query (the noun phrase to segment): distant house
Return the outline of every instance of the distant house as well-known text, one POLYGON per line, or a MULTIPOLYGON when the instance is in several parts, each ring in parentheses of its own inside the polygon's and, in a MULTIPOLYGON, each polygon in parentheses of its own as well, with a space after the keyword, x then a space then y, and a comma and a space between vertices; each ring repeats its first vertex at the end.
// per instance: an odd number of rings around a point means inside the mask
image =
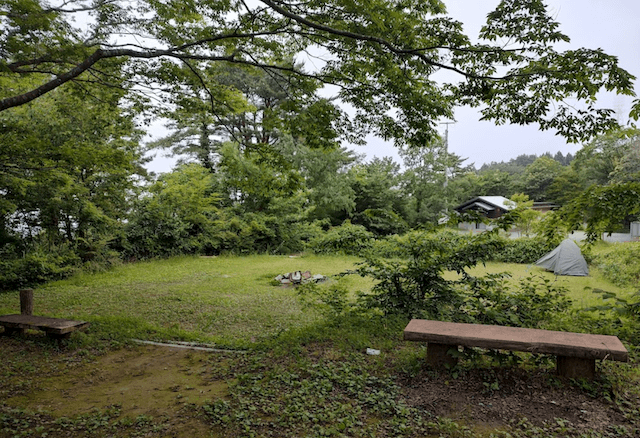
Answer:
MULTIPOLYGON (((479 212, 484 216, 491 219, 498 218, 508 211, 509 211, 515 208, 515 203, 507 198, 502 196, 479 196, 463 203, 454 208, 454 210, 460 213, 470 210, 474 210, 479 212)), ((458 226, 463 229, 476 230, 483 230, 488 228, 488 226, 482 223, 462 223, 458 226)))
POLYGON ((502 196, 479 196, 463 203, 454 208, 454 210, 460 213, 469 210, 475 210, 480 212, 488 218, 498 218, 508 211, 515 208, 515 203, 502 196))

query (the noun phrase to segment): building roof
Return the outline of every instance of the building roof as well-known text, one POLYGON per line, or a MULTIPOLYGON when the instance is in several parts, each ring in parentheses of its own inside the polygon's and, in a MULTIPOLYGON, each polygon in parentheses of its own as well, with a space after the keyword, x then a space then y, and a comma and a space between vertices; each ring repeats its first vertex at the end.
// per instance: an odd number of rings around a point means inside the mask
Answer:
POLYGON ((453 209, 457 211, 462 211, 471 208, 479 208, 486 211, 490 211, 499 208, 508 211, 515 208, 515 203, 507 198, 502 196, 479 196, 463 203, 453 209))

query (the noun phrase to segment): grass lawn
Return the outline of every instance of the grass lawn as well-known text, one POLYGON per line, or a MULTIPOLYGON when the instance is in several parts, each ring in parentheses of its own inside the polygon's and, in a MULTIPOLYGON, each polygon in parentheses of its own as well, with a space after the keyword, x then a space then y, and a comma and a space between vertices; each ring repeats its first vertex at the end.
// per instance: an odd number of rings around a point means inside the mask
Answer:
MULTIPOLYGON (((134 338, 195 340, 206 341, 234 347, 247 346, 271 337, 284 330, 309 324, 318 318, 312 311, 302 311, 294 288, 275 286, 271 282, 276 275, 299 270, 331 276, 352 268, 358 259, 354 257, 308 256, 298 257, 261 255, 242 257, 180 257, 163 260, 122 265, 108 272, 93 274, 81 274, 69 279, 50 283, 34 290, 34 314, 90 321, 102 331, 110 332, 111 336, 121 335, 134 338)), ((0 314, 19 313, 19 299, 16 293, 0 294, 0 314)), ((344 280, 350 289, 368 289, 371 283, 359 276, 350 276, 344 280)))
MULTIPOLYGON (((50 283, 36 289, 34 293, 35 314, 48 316, 91 321, 95 329, 111 337, 159 340, 173 339, 187 341, 199 340, 230 347, 248 347, 275 336, 285 330, 308 325, 318 320, 318 315, 311 310, 302 309, 294 288, 274 286, 272 280, 278 274, 299 270, 331 276, 352 268, 360 260, 356 257, 304 255, 300 257, 256 255, 243 257, 184 257, 122 265, 108 272, 77 275, 69 279, 50 283)), ((595 270, 590 277, 558 277, 535 266, 517 264, 489 263, 470 270, 475 276, 487 273, 510 272, 514 281, 533 275, 545 277, 566 287, 575 307, 585 307, 602 303, 601 297, 591 291, 598 288, 613 291, 624 297, 632 292, 610 284, 595 270)), ((16 293, 0 294, 0 314, 19 313, 19 299, 16 293)), ((369 290, 373 284, 370 280, 352 274, 342 279, 350 291, 369 290)))
MULTIPOLYGON (((640 430, 640 373, 634 352, 632 364, 600 363, 600 376, 593 382, 563 380, 555 376, 553 361, 547 357, 467 351, 456 368, 438 373, 424 367, 425 345, 401 340, 405 319, 355 315, 343 320, 326 321, 315 311, 301 308, 295 289, 272 284, 277 274, 299 270, 331 276, 355 267, 356 257, 320 256, 287 257, 262 255, 242 257, 186 257, 124 265, 103 273, 79 275, 35 289, 35 314, 91 321, 91 327, 59 345, 34 331, 24 336, 0 337, 0 437, 30 436, 128 437, 132 436, 287 437, 472 437, 533 438, 573 436, 586 438, 639 436, 640 430), (201 341, 240 351, 208 352, 140 346, 127 342, 131 338, 171 341, 201 341), (381 351, 379 355, 366 355, 368 346, 381 351)), ((602 288, 626 295, 629 291, 613 287, 595 272, 592 277, 557 277, 532 266, 494 263, 475 269, 473 273, 510 271, 514 281, 532 274, 544 276, 567 287, 575 306, 598 304, 600 298, 585 288, 602 288)), ((20 312, 17 292, 0 294, 0 314, 20 312)), ((349 291, 368 290, 373 282, 355 275, 342 279, 349 291)))
POLYGON ((572 301, 575 307, 583 308, 597 305, 602 303, 601 295, 592 292, 596 289, 602 289, 615 293, 622 298, 630 296, 634 291, 632 288, 622 288, 617 286, 606 280, 598 270, 590 267, 590 275, 585 277, 565 276, 557 276, 553 273, 532 264, 525 264, 503 263, 490 262, 483 266, 477 266, 469 271, 473 275, 482 275, 486 273, 492 273, 509 272, 514 281, 532 276, 537 276, 549 279, 567 289, 567 295, 572 301))

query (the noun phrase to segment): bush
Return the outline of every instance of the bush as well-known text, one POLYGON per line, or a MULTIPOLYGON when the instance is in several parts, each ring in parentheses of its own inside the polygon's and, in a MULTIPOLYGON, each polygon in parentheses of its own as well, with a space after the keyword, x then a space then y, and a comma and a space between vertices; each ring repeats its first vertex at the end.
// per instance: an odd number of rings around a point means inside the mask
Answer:
POLYGON ((541 328, 546 323, 552 322, 556 316, 565 312, 571 307, 571 302, 566 296, 566 289, 555 284, 547 278, 532 276, 520 280, 517 286, 511 286, 506 282, 507 274, 490 274, 484 277, 473 278, 460 284, 460 291, 463 304, 454 311, 450 318, 455 321, 473 323, 534 328, 541 328))
POLYGON ((496 253, 493 259, 499 262, 529 264, 534 263, 540 258, 552 249, 544 238, 520 238, 518 239, 505 239, 504 248, 496 253))
POLYGON ((362 297, 362 304, 367 307, 376 308, 387 314, 402 314, 412 318, 427 315, 435 319, 447 318, 452 308, 459 305, 456 282, 444 278, 444 271, 454 271, 466 277, 465 269, 486 261, 501 248, 503 241, 496 237, 496 233, 485 233, 475 236, 465 236, 449 231, 433 232, 414 232, 398 238, 401 257, 391 260, 370 254, 366 256, 364 264, 355 271, 361 275, 371 277, 377 281, 371 293, 362 297))
POLYGON ((373 241, 370 253, 374 254, 378 257, 387 258, 395 258, 404 256, 405 252, 401 245, 401 241, 403 238, 403 236, 394 235, 390 236, 379 238, 373 241))
POLYGON ((346 221, 341 225, 330 229, 321 235, 314 238, 309 242, 309 247, 317 254, 332 254, 361 255, 368 251, 373 247, 374 241, 374 235, 361 225, 353 225, 350 221, 346 221))
POLYGON ((203 215, 198 223, 190 223, 187 219, 178 216, 158 203, 144 198, 138 205, 138 209, 125 227, 126 239, 121 252, 125 258, 144 259, 156 257, 165 257, 183 254, 198 254, 215 255, 223 253, 237 254, 272 253, 288 253, 302 251, 309 240, 321 233, 320 227, 316 224, 305 221, 301 214, 293 207, 288 211, 285 204, 280 211, 245 212, 231 208, 216 211, 215 214, 203 215))
POLYGON ((81 265, 81 260, 72 247, 66 244, 60 245, 53 245, 33 244, 24 255, 16 254, 12 248, 5 246, 0 253, 0 291, 14 290, 64 278, 76 272, 81 265))
POLYGON ((261 213, 248 213, 243 216, 234 216, 228 221, 220 222, 214 236, 219 241, 217 246, 212 248, 214 253, 250 254, 255 253, 286 254, 303 251, 308 241, 313 239, 322 234, 321 228, 315 224, 301 221, 297 222, 286 216, 269 215, 261 213))
POLYGON ((365 210, 354 215, 353 221, 366 227, 366 229, 378 236, 382 236, 405 232, 408 227, 405 221, 396 213, 390 210, 377 208, 365 210))
POLYGON ((370 294, 362 294, 358 303, 361 308, 374 309, 386 315, 402 315, 409 318, 413 317, 461 322, 527 327, 539 327, 552 321, 556 316, 570 308, 570 302, 565 296, 565 290, 544 278, 531 277, 522 280, 515 287, 507 281, 508 274, 490 274, 483 277, 473 277, 467 273, 466 269, 495 257, 496 252, 503 251, 506 240, 499 237, 494 232, 471 236, 464 236, 448 230, 432 233, 413 232, 395 239, 399 249, 399 257, 390 260, 369 255, 363 265, 356 270, 360 275, 373 277, 377 281, 370 294), (450 280, 443 275, 449 270, 460 274, 459 278, 450 280))
POLYGON ((126 239, 122 253, 124 258, 143 259, 157 257, 164 257, 181 254, 193 253, 193 245, 188 232, 189 224, 185 223, 182 219, 160 207, 157 203, 145 199, 140 201, 135 213, 125 227, 126 239))
POLYGON ((613 245, 604 251, 593 254, 591 262, 603 273, 604 277, 613 283, 621 287, 632 286, 637 286, 640 282, 640 263, 637 262, 640 260, 640 242, 628 242, 613 245))

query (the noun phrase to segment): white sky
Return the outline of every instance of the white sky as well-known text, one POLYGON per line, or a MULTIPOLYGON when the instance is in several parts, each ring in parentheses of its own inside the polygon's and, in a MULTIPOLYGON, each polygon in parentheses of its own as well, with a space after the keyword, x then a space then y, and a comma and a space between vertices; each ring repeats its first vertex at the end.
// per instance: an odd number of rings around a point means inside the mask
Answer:
MULTIPOLYGON (((582 47, 593 49, 601 48, 608 54, 619 57, 620 66, 635 76, 640 76, 640 0, 546 0, 550 12, 560 24, 560 31, 571 37, 571 44, 558 47, 563 50, 582 47)), ((456 124, 449 125, 449 150, 468 160, 464 164, 475 164, 478 169, 482 164, 494 161, 507 161, 522 154, 541 154, 548 151, 554 154, 558 151, 574 153, 580 149, 580 145, 566 143, 563 138, 550 131, 540 132, 536 126, 502 125, 497 127, 491 122, 480 122, 477 110, 469 108, 458 108, 456 112, 456 124)), ((498 4, 498 0, 445 0, 450 16, 464 23, 465 32, 472 38, 477 35, 489 12, 498 4)), ((369 137, 367 146, 353 147, 356 152, 366 154, 368 158, 390 156, 402 163, 393 145, 375 137, 369 137)), ((598 106, 616 109, 621 123, 627 123, 633 97, 618 96, 613 93, 599 96, 598 106)), ((156 172, 170 171, 173 161, 158 156, 149 167, 156 172)), ((636 80, 635 93, 640 94, 640 82, 636 80)), ((443 124, 441 132, 445 134, 443 124)))

